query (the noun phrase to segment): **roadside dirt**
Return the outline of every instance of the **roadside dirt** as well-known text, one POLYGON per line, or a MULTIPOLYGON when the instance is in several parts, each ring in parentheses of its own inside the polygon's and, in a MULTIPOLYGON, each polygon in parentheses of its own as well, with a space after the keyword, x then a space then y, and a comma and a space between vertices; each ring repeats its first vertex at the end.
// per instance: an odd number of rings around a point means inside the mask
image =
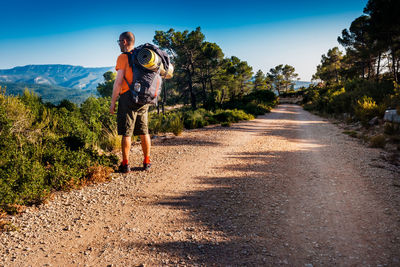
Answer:
MULTIPOLYGON (((228 128, 214 126, 185 132, 179 137, 167 136, 154 139, 152 153, 153 168, 147 173, 138 169, 127 175, 115 174, 112 181, 106 184, 91 186, 78 191, 58 193, 51 203, 30 209, 11 220, 19 231, 0 234, 0 266, 244 266, 274 266, 279 265, 302 266, 400 266, 400 171, 381 159, 384 151, 363 146, 324 119, 311 114, 294 105, 281 105, 270 113, 255 120, 236 124, 228 128)), ((132 164, 139 166, 142 159, 139 144, 132 148, 132 164)))

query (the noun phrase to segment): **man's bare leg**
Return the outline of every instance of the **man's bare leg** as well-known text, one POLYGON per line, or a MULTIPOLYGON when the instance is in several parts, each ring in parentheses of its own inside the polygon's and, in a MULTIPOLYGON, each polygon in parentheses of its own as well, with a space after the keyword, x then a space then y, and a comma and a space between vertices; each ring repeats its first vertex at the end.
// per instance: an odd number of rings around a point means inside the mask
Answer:
POLYGON ((131 146, 131 137, 129 136, 123 136, 121 142, 122 154, 122 158, 123 162, 128 162, 129 160, 129 154, 131 146))
POLYGON ((150 135, 148 134, 144 135, 140 135, 142 150, 143 150, 144 158, 150 157, 150 153, 151 145, 150 135))

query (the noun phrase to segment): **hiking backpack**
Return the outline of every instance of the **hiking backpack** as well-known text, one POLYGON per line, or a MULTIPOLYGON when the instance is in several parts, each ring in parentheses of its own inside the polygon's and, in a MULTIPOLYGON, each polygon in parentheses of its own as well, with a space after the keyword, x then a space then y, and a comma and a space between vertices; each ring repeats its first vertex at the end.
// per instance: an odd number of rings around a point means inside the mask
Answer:
POLYGON ((147 43, 137 47, 131 52, 126 52, 123 54, 127 54, 130 66, 133 72, 133 80, 131 85, 124 76, 124 78, 127 83, 129 87, 129 93, 131 94, 133 102, 142 105, 147 104, 151 104, 156 105, 157 103, 160 90, 162 83, 162 78, 160 74, 160 64, 163 64, 164 69, 168 69, 170 64, 170 60, 168 54, 154 45, 147 43), (149 49, 156 53, 161 59, 156 70, 151 70, 146 68, 139 63, 138 58, 138 53, 143 49, 149 49))

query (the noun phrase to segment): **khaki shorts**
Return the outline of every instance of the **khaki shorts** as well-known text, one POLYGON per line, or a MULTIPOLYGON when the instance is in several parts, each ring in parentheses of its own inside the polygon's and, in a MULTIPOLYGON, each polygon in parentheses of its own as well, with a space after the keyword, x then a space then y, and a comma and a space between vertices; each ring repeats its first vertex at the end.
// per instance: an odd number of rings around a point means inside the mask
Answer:
POLYGON ((117 114, 117 125, 118 135, 128 136, 137 135, 143 135, 148 134, 148 111, 149 105, 139 105, 133 102, 130 97, 130 91, 120 95, 117 114))

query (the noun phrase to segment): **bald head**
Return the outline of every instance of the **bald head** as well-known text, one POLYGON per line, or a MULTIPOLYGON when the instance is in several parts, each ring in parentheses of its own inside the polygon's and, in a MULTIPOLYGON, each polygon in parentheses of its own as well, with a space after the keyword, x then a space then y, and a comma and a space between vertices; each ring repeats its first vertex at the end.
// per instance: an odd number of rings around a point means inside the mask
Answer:
POLYGON ((130 46, 134 46, 135 42, 135 37, 133 33, 131 32, 122 32, 120 36, 120 40, 126 40, 127 44, 130 46))

